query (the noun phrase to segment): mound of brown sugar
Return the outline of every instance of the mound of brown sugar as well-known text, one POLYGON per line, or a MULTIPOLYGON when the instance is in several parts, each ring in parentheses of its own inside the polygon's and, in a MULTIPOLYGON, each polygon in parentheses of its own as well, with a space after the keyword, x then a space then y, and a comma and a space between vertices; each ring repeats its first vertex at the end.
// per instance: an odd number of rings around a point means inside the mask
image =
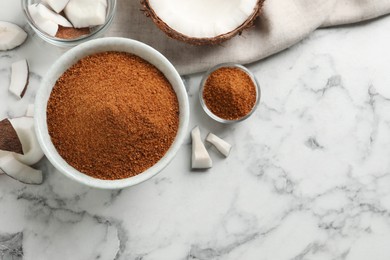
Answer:
POLYGON ((179 107, 177 97, 172 87, 166 78, 156 67, 137 56, 120 52, 104 52, 83 58, 66 71, 56 82, 48 102, 47 111, 47 123, 52 142, 63 159, 76 169, 95 178, 112 180, 125 178, 137 175, 152 166, 163 157, 173 142, 177 132, 179 123, 179 107))
POLYGON ((58 38, 67 39, 73 39, 78 38, 84 35, 88 35, 90 32, 90 28, 81 28, 67 27, 59 26, 58 30, 55 36, 58 38))
POLYGON ((256 102, 256 87, 253 81, 249 75, 241 69, 233 67, 224 67, 216 70, 210 74, 205 83, 203 94, 203 98, 206 105, 210 111, 219 117, 228 120, 236 120, 245 116, 251 112, 256 102))

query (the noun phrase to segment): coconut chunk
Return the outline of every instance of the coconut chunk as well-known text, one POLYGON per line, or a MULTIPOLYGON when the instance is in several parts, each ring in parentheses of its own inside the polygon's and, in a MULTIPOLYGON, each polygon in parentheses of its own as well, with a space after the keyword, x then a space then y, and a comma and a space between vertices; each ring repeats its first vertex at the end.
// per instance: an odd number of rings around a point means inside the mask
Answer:
POLYGON ((0 21, 0 51, 4 51, 13 49, 18 46, 22 44, 26 39, 27 37, 27 33, 18 26, 14 24, 8 22, 0 21))
POLYGON ((54 37, 56 34, 58 30, 58 24, 49 19, 46 18, 41 15, 37 6, 41 4, 32 4, 28 6, 28 10, 31 17, 37 27, 41 30, 49 35, 54 37))
POLYGON ((28 184, 41 184, 43 181, 43 176, 42 171, 34 169, 20 162, 11 154, 7 153, 8 154, 0 154, 0 168, 4 173, 13 178, 21 182, 28 184))
POLYGON ((38 142, 34 129, 34 122, 33 118, 29 117, 19 117, 21 118, 5 119, 0 122, 0 157, 12 153, 15 158, 24 164, 28 165, 32 165, 38 162, 44 155, 44 154, 38 142))
POLYGON ((264 0, 215 0, 211 1, 205 0, 189 0, 185 1, 179 0, 141 0, 145 13, 152 18, 156 25, 171 37, 180 40, 193 44, 215 44, 231 38, 252 25, 254 20, 258 16, 264 0))
POLYGON ((18 61, 13 63, 11 67, 11 79, 9 89, 10 92, 20 99, 21 98, 23 97, 27 88, 29 75, 27 60, 25 59, 18 61))
POLYGON ((98 0, 100 1, 92 0, 70 0, 66 6, 64 10, 66 17, 68 18, 75 28, 80 28, 101 25, 105 23, 107 4, 106 0, 98 0))
POLYGON ((31 117, 21 117, 17 118, 9 119, 18 136, 22 145, 24 155, 15 154, 15 158, 21 162, 27 165, 32 165, 38 162, 44 155, 42 150, 37 139, 34 128, 34 119, 31 117))
POLYGON ((1 121, 0 122, 0 150, 4 151, 15 152, 13 153, 23 154, 23 151, 22 144, 18 136, 16 131, 11 123, 9 119, 5 119, 1 121))
POLYGON ((54 12, 47 8, 45 5, 41 4, 37 4, 32 8, 36 8, 39 15, 44 19, 49 20, 59 25, 66 27, 72 27, 72 25, 66 18, 61 15, 54 12))
POLYGON ((195 169, 202 169, 211 168, 212 166, 212 161, 201 139, 200 133, 200 129, 197 125, 191 132, 192 142, 192 168, 195 169))
POLYGON ((57 13, 60 13, 65 7, 69 1, 70 0, 43 0, 42 2, 47 4, 51 9, 57 13))
POLYGON ((39 29, 41 29, 41 30, 49 35, 54 37, 56 34, 58 30, 59 25, 55 23, 50 20, 46 20, 34 19, 34 23, 35 22, 39 29))
POLYGON ((210 143, 215 146, 218 151, 221 152, 226 158, 230 153, 231 149, 231 145, 229 143, 210 132, 206 138, 206 141, 210 143))

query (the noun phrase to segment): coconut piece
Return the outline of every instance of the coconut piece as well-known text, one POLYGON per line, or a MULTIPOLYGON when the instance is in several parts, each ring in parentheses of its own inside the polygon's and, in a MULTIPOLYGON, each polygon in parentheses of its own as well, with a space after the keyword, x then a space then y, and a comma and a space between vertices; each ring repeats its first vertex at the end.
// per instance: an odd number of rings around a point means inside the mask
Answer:
POLYGON ((15 154, 15 158, 21 162, 27 165, 32 165, 38 162, 44 155, 44 154, 38 142, 34 129, 34 119, 31 117, 21 117, 17 118, 9 119, 16 132, 21 142, 24 155, 15 154))
POLYGON ((19 61, 12 63, 11 70, 11 79, 9 89, 10 92, 16 96, 16 97, 21 98, 23 97, 27 88, 29 75, 27 60, 25 59, 24 59, 19 61))
POLYGON ((4 151, 15 152, 13 153, 23 154, 23 150, 21 141, 9 119, 5 119, 1 121, 0 122, 0 150, 4 151))
POLYGON ((18 161, 13 155, 13 154, 8 153, 6 154, 2 154, 0 157, 0 168, 4 173, 13 178, 21 182, 28 184, 41 184, 43 181, 43 176, 42 171, 34 169, 18 161))
POLYGON ((196 45, 217 44, 229 39, 246 29, 252 26, 254 21, 260 13, 264 0, 229 0, 231 1, 221 0, 206 1, 192 0, 185 1, 179 0, 141 0, 145 14, 150 17, 159 28, 172 38, 192 44, 196 45))
POLYGON ((66 6, 64 10, 66 17, 68 18, 75 28, 91 27, 92 26, 101 25, 105 23, 107 5, 106 0, 98 0, 100 1, 92 0, 70 0, 66 6))
POLYGON ((28 117, 33 117, 34 115, 34 104, 29 104, 27 108, 25 116, 28 117))
POLYGON ((32 4, 28 6, 28 10, 31 17, 37 27, 41 30, 49 35, 54 37, 56 34, 58 30, 58 24, 46 18, 42 17, 37 6, 40 4, 32 4))
POLYGON ((201 139, 200 133, 200 129, 197 125, 191 132, 192 142, 192 168, 195 169, 202 169, 211 168, 212 166, 212 161, 201 139))
POLYGON ((206 138, 206 141, 210 143, 215 146, 218 151, 221 152, 226 158, 230 153, 231 149, 231 145, 229 143, 210 132, 206 138))
POLYGON ((47 4, 51 9, 57 13, 60 13, 65 7, 69 1, 70 0, 43 0, 42 2, 47 4))
POLYGON ((25 41, 27 37, 27 33, 18 26, 12 23, 1 21, 0 22, 0 51, 4 51, 13 49, 18 46, 19 46, 25 41))
POLYGON ((45 5, 41 4, 38 4, 34 7, 38 9, 37 10, 40 16, 44 19, 50 20, 55 23, 62 26, 67 27, 72 27, 72 25, 66 18, 61 15, 54 12, 47 8, 45 5))

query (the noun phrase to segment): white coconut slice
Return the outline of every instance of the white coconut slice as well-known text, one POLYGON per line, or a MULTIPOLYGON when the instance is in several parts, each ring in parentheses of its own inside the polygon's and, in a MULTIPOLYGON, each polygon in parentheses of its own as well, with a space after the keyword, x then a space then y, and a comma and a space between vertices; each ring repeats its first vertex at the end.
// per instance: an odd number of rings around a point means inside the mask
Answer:
POLYGON ((55 36, 58 30, 58 24, 42 16, 39 11, 38 6, 40 4, 33 4, 28 6, 28 10, 31 17, 37 27, 42 31, 53 37, 55 36))
POLYGON ((51 9, 57 13, 60 13, 65 7, 69 1, 70 0, 43 0, 42 2, 47 4, 51 9))
POLYGON ((12 23, 1 21, 0 22, 0 51, 4 51, 13 49, 18 46, 19 46, 25 41, 27 37, 27 33, 18 26, 12 23))
POLYGON ((34 115, 34 104, 29 104, 27 108, 25 116, 28 117, 33 117, 34 115))
POLYGON ((23 154, 23 150, 21 141, 17 133, 9 119, 5 119, 1 121, 0 122, 0 151, 5 151, 12 152, 20 154, 23 154))
POLYGON ((18 118, 9 119, 16 132, 21 142, 24 155, 19 154, 15 154, 15 158, 21 162, 27 165, 32 165, 38 162, 44 155, 44 154, 38 142, 34 129, 34 119, 30 117, 22 117, 18 118))
POLYGON ((52 11, 42 4, 38 4, 36 5, 35 5, 40 15, 45 19, 50 20, 55 23, 64 27, 73 27, 71 23, 64 17, 63 16, 52 11))
POLYGON ((41 184, 43 181, 43 176, 42 171, 34 169, 18 161, 13 155, 14 154, 2 154, 0 157, 0 168, 4 173, 13 178, 21 182, 28 184, 41 184))
POLYGON ((178 40, 197 45, 212 44, 216 44, 231 38, 252 25, 255 19, 259 14, 264 0, 185 0, 141 0, 146 15, 152 18, 155 24, 169 36, 178 40))
POLYGON ((200 133, 200 129, 197 125, 191 132, 192 142, 192 168, 195 169, 202 169, 211 168, 212 166, 212 161, 201 139, 200 133))
MULTIPOLYGON (((8 154, 12 154, 12 153, 4 151, 1 151, 0 149, 0 160, 1 158, 2 157, 8 154)), ((3 174, 5 173, 1 170, 1 169, 0 167, 0 175, 3 174)))
POLYGON ((210 132, 206 138, 206 142, 207 141, 216 147, 216 149, 220 152, 226 157, 230 154, 231 148, 232 147, 229 143, 210 132))
POLYGON ((75 28, 81 28, 94 26, 101 25, 105 23, 107 4, 105 0, 98 0, 100 1, 92 0, 70 0, 66 6, 64 10, 66 17, 68 18, 75 28))
POLYGON ((24 59, 19 61, 12 63, 11 70, 11 79, 9 89, 10 92, 16 96, 16 97, 21 98, 23 97, 27 88, 29 76, 29 72, 28 67, 27 60, 24 59))

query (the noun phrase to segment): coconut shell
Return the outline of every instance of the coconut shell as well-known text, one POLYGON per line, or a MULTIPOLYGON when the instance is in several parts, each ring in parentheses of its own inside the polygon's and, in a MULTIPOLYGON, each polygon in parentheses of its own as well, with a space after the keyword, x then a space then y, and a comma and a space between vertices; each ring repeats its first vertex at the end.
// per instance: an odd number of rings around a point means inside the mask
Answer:
POLYGON ((227 33, 219 35, 215 37, 209 38, 196 38, 185 35, 173 29, 167 24, 158 16, 150 5, 149 0, 141 0, 142 10, 146 16, 151 18, 152 20, 157 26, 160 29, 170 37, 174 39, 194 45, 214 45, 219 44, 225 41, 230 39, 235 36, 242 33, 245 30, 253 26, 255 19, 260 15, 263 4, 265 0, 258 0, 255 8, 251 15, 247 19, 246 21, 235 29, 227 33))
POLYGON ((19 154, 23 154, 23 152, 22 145, 18 136, 14 128, 11 123, 8 119, 3 119, 5 120, 0 121, 0 150, 18 153, 19 154))

